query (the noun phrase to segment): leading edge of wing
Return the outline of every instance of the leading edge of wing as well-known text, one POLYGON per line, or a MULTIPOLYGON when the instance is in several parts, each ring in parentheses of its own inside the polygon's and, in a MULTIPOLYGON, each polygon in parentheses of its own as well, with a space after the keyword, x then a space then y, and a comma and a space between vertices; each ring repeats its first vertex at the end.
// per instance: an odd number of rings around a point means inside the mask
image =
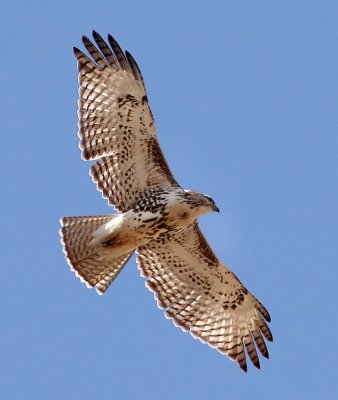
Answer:
POLYGON ((109 34, 107 43, 95 30, 93 34, 96 45, 84 36, 82 41, 90 56, 85 55, 81 50, 74 48, 74 52, 78 60, 79 78, 79 129, 80 147, 83 160, 97 160, 95 164, 91 167, 90 174, 98 189, 102 194, 115 209, 125 212, 143 191, 152 186, 166 188, 179 186, 172 174, 158 142, 154 120, 149 106, 141 72, 134 59, 128 52, 124 53, 114 38, 109 34))

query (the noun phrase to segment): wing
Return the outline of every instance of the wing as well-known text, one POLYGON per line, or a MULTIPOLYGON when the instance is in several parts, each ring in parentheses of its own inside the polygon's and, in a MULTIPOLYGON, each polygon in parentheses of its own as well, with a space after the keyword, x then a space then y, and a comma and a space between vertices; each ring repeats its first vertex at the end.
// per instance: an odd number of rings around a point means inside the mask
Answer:
POLYGON ((263 337, 272 342, 272 335, 265 321, 270 322, 270 317, 267 311, 259 301, 245 288, 234 274, 217 259, 196 223, 169 237, 161 237, 145 246, 139 248, 138 264, 143 276, 148 278, 147 287, 154 292, 159 307, 166 309, 165 316, 173 319, 175 324, 214 348, 227 355, 238 363, 243 370, 248 371, 244 347, 253 364, 259 369, 260 366, 255 344, 264 357, 268 358, 268 352, 263 337))
POLYGON ((81 38, 93 61, 75 47, 74 52, 78 60, 79 78, 79 128, 80 148, 82 152, 82 158, 86 160, 99 159, 92 167, 90 172, 93 179, 104 198, 108 199, 109 204, 121 211, 125 211, 130 208, 140 194, 150 186, 169 187, 179 186, 172 175, 158 143, 155 125, 148 101, 142 75, 134 59, 128 52, 124 54, 115 40, 109 34, 108 39, 111 48, 95 30, 92 34, 99 49, 86 37, 81 38))

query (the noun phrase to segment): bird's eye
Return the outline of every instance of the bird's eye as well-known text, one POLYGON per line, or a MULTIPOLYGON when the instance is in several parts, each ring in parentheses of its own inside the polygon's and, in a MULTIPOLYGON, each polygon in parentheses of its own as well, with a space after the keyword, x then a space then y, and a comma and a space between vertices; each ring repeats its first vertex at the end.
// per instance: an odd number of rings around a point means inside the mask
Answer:
POLYGON ((211 204, 214 204, 214 201, 210 196, 206 195, 204 196, 209 200, 211 204))

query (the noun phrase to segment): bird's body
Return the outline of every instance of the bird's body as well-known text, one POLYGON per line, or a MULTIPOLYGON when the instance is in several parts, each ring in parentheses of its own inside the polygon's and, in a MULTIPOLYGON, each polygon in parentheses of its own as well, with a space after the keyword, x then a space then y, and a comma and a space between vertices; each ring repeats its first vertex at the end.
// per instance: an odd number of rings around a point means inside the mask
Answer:
POLYGON ((135 250, 140 246, 143 246, 162 235, 175 232, 191 224, 199 216, 213 210, 214 206, 207 200, 196 207, 195 203, 202 195, 198 193, 192 193, 179 188, 174 188, 171 190, 161 190, 157 188, 153 188, 141 194, 131 209, 123 213, 117 214, 109 221, 105 223, 92 233, 92 240, 87 244, 94 247, 98 245, 102 245, 102 251, 111 255, 111 257, 116 258, 135 250))
POLYGON ((159 307, 165 309, 165 315, 173 320, 175 324, 237 362, 243 370, 247 369, 245 349, 254 366, 260 367, 256 347, 268 358, 268 352, 263 338, 272 341, 272 335, 266 323, 271 320, 267 310, 241 283, 238 279, 215 255, 198 226, 197 217, 212 211, 219 211, 214 202, 209 196, 197 192, 183 189, 173 176, 159 146, 154 120, 148 103, 148 99, 142 75, 133 57, 127 52, 123 52, 115 40, 109 35, 107 44, 98 33, 92 32, 98 48, 87 38, 83 36, 83 42, 92 59, 76 48, 74 52, 78 60, 79 76, 79 128, 80 146, 83 160, 96 160, 89 172, 104 198, 117 210, 117 214, 99 216, 65 217, 61 219, 61 236, 67 261, 78 277, 90 287, 96 287, 98 293, 103 294, 123 268, 134 252, 138 252, 138 265, 142 275, 147 278, 147 287, 154 292, 159 307))

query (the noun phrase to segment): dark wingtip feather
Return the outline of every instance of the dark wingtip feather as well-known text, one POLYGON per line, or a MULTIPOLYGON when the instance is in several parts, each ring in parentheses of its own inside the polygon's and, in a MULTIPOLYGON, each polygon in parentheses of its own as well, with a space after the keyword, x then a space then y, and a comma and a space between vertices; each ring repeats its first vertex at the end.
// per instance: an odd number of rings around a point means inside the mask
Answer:
POLYGON ((117 64, 117 60, 112 50, 105 41, 99 33, 94 30, 93 30, 92 34, 95 41, 106 61, 108 62, 109 66, 113 66, 117 64))
POLYGON ((257 303, 256 304, 256 308, 263 317, 267 322, 271 322, 271 317, 269 313, 265 307, 256 299, 255 299, 257 303))
POLYGON ((86 47, 87 49, 88 45, 93 45, 92 41, 86 36, 83 35, 82 37, 82 41, 85 47, 86 47))
POLYGON ((135 60, 131 54, 128 50, 125 50, 125 55, 129 63, 130 63, 130 62, 135 64, 135 66, 137 69, 140 75, 141 75, 139 68, 135 60))
POLYGON ((109 34, 108 35, 108 40, 113 50, 116 57, 119 62, 121 67, 126 71, 132 71, 129 63, 127 60, 125 55, 123 51, 116 40, 109 34))
POLYGON ((136 65, 138 69, 139 69, 135 60, 131 54, 128 50, 125 50, 125 54, 129 62, 130 59, 131 61, 135 63, 135 67, 136 65))
POLYGON ((80 50, 76 47, 73 47, 73 52, 80 66, 85 67, 88 71, 94 68, 96 68, 95 67, 91 60, 89 60, 87 56, 80 50))
POLYGON ((268 341, 273 342, 273 336, 268 326, 266 325, 265 327, 267 331, 266 333, 263 332, 264 335, 268 341))
POLYGON ((130 64, 130 60, 129 62, 130 59, 134 61, 135 61, 132 56, 128 50, 125 50, 124 52, 127 59, 130 64))
POLYGON ((125 60, 125 55, 122 49, 119 44, 111 34, 108 34, 108 40, 111 45, 116 53, 120 53, 120 54, 125 60))
POLYGON ((86 36, 84 35, 83 34, 81 38, 83 43, 86 44, 84 43, 89 41, 90 43, 90 39, 86 36))
POLYGON ((136 80, 138 80, 142 82, 144 87, 144 85, 142 75, 138 66, 136 62, 130 53, 126 50, 125 53, 127 60, 130 66, 134 76, 136 80))
POLYGON ((239 365, 243 372, 244 371, 246 374, 247 372, 247 365, 245 364, 241 365, 240 363, 239 365))
POLYGON ((103 40, 101 36, 97 31, 93 30, 92 33, 92 35, 95 41, 100 40, 100 39, 103 40))
POLYGON ((123 52, 121 48, 118 43, 111 34, 108 34, 108 40, 114 51, 116 54, 116 48, 118 52, 120 51, 124 57, 124 55, 123 52))
POLYGON ((113 42, 117 44, 117 42, 114 37, 110 34, 108 34, 108 40, 113 42))

